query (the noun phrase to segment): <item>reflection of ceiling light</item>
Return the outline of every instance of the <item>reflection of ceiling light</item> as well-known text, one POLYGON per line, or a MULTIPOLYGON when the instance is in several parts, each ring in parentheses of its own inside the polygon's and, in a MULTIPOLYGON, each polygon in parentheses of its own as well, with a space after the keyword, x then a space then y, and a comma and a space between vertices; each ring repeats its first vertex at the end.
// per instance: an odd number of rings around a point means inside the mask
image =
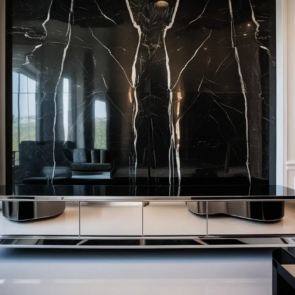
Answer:
POLYGON ((247 36, 247 34, 244 34, 244 36, 247 36))
POLYGON ((169 3, 165 1, 157 1, 155 4, 156 7, 162 7, 166 8, 169 7, 169 3))
POLYGON ((129 100, 131 104, 132 102, 132 91, 131 93, 132 89, 133 88, 130 88, 128 94, 129 100))
POLYGON ((204 48, 204 50, 207 50, 207 48, 204 48))
POLYGON ((248 27, 252 25, 250 23, 246 25, 248 26, 248 27))

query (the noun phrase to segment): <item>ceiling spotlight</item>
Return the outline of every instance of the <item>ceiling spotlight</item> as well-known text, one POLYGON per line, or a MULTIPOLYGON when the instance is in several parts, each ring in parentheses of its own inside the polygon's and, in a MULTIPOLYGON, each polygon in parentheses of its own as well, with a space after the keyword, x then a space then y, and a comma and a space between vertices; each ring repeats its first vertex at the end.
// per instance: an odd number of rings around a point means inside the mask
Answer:
POLYGON ((165 1, 157 1, 155 4, 155 6, 161 8, 165 8, 169 7, 169 3, 165 1))
POLYGON ((246 25, 248 26, 248 27, 252 25, 250 23, 246 25))

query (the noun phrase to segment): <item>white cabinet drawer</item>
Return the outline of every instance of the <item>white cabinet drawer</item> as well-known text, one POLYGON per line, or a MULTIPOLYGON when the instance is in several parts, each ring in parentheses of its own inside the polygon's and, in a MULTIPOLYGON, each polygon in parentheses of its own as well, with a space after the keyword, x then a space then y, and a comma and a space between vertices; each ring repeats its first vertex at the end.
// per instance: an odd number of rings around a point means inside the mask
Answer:
MULTIPOLYGON (((232 210, 233 216, 229 215, 224 215, 208 216, 208 234, 220 236, 225 235, 227 236, 236 235, 240 236, 245 235, 288 235, 293 236, 295 232, 295 201, 286 201, 284 204, 284 216, 275 222, 271 222, 247 219, 247 209, 238 211, 236 215, 234 210, 232 210), (244 219, 240 216, 246 217, 244 219)), ((262 206, 264 207, 264 215, 273 216, 273 210, 281 210, 282 203, 278 201, 276 206, 275 201, 271 201, 272 204, 271 208, 267 206, 268 201, 264 201, 262 206)), ((237 202, 232 202, 230 203, 236 203, 231 206, 236 206, 239 208, 247 207, 247 202, 241 201, 237 202), (242 205, 237 206, 238 203, 242 205)), ((213 206, 217 206, 222 202, 211 202, 213 206)), ((231 209, 227 211, 231 214, 231 209)), ((261 202, 257 202, 257 204, 261 204, 261 202)), ((258 211, 259 207, 255 209, 258 211)), ((278 212, 274 215, 277 216, 278 212)))
POLYGON ((57 216, 45 219, 41 219, 32 221, 25 221, 21 222, 11 221, 5 218, 2 213, 0 208, 0 235, 21 235, 44 236, 49 235, 56 236, 54 235, 67 236, 79 236, 79 202, 66 202, 66 206, 64 212, 57 216))
POLYGON ((187 207, 185 202, 150 202, 148 206, 144 207, 143 212, 143 216, 144 224, 143 231, 144 235, 151 236, 156 236, 160 235, 167 236, 199 236, 206 235, 206 217, 198 216, 190 212, 187 207))
POLYGON ((107 203, 95 202, 80 202, 80 234, 84 236, 142 236, 142 202, 132 203, 127 203, 111 202, 107 203))

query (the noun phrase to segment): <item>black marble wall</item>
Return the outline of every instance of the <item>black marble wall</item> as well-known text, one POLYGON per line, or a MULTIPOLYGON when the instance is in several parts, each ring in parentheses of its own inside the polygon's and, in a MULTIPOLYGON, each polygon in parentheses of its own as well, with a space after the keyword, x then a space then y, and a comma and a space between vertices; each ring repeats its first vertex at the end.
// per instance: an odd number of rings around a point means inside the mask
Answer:
POLYGON ((12 27, 7 34, 12 34, 13 68, 13 100, 12 135, 14 160, 12 164, 16 183, 27 179, 71 177, 71 173, 78 179, 88 179, 103 172, 106 177, 120 178, 127 178, 134 183, 165 183, 178 184, 195 181, 200 178, 243 178, 247 183, 262 179, 267 181, 272 177, 275 160, 275 46, 274 0, 162 0, 11 0, 12 27), (73 168, 73 162, 91 162, 91 150, 107 150, 106 159, 92 158, 93 166, 74 163, 79 167, 73 168), (88 159, 83 160, 83 152, 88 159))

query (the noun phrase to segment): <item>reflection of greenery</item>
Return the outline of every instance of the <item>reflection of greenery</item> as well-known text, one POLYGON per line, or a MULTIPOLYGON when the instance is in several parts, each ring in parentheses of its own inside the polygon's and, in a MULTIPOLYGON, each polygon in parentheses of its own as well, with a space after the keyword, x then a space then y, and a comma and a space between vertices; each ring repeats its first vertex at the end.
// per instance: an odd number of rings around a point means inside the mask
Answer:
MULTIPOLYGON (((19 121, 19 131, 18 129, 18 117, 13 116, 13 151, 19 151, 19 144, 23 141, 36 141, 36 117, 34 116, 25 117, 21 117, 19 121), (19 133, 20 131, 20 140, 19 137, 19 133)), ((107 149, 107 122, 105 118, 95 118, 95 140, 94 145, 95 149, 107 149)), ((18 152, 16 155, 16 163, 18 163, 18 152)))
POLYGON ((29 140, 34 141, 36 140, 36 117, 34 116, 24 117, 20 117, 19 120, 19 124, 18 121, 18 117, 13 116, 13 151, 18 151, 19 149, 19 143, 23 141, 29 140), (20 135, 20 140, 19 138, 20 135))
POLYGON ((97 149, 107 149, 107 122, 105 118, 95 118, 95 137, 94 148, 97 149))

